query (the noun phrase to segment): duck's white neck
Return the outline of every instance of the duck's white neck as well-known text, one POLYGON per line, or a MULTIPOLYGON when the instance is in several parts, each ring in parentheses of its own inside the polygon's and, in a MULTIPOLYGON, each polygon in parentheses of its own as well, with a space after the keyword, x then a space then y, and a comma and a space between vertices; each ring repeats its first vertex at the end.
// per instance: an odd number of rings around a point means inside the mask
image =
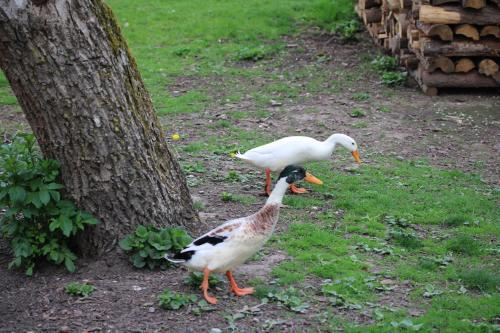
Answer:
POLYGON ((334 151, 337 144, 340 144, 346 147, 348 146, 350 141, 350 137, 346 135, 337 133, 332 135, 324 141, 322 142, 328 147, 330 155, 334 151))
POLYGON ((281 178, 276 184, 272 192, 266 202, 266 205, 271 204, 281 204, 283 198, 289 186, 290 185, 286 182, 286 178, 281 178))

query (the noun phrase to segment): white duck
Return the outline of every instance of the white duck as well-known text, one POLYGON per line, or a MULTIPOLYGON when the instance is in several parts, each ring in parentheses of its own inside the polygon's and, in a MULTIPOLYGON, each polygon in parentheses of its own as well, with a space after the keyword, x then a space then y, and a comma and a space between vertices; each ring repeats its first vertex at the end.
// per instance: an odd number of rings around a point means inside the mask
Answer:
MULTIPOLYGON (((269 195, 270 191, 271 177, 269 173, 283 170, 288 165, 297 164, 301 164, 306 162, 324 160, 329 159, 338 144, 349 150, 357 163, 361 163, 357 145, 354 139, 344 134, 334 134, 324 141, 319 141, 313 138, 302 136, 293 136, 282 138, 273 142, 254 148, 242 154, 238 152, 235 156, 253 165, 266 171, 266 183, 265 192, 269 195)), ((295 187, 295 185, 291 185, 290 188, 293 193, 303 193, 308 192, 304 189, 295 187)))
POLYGON ((217 304, 216 298, 208 294, 208 279, 211 272, 225 272, 230 284, 232 292, 239 296, 248 295, 254 292, 253 288, 239 288, 232 275, 231 270, 245 262, 250 257, 259 250, 272 234, 278 219, 282 199, 289 185, 302 179, 312 183, 321 184, 321 181, 307 172, 301 167, 292 165, 285 168, 280 174, 277 183, 265 204, 257 213, 249 216, 231 220, 199 237, 178 253, 172 256, 165 256, 168 261, 185 265, 188 269, 200 271, 204 273, 203 281, 200 287, 207 302, 217 304))

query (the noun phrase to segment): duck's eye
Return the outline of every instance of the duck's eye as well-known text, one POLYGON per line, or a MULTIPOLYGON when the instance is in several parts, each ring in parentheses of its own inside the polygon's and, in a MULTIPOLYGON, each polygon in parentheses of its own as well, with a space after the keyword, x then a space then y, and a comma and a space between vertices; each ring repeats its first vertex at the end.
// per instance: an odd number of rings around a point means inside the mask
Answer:
POLYGON ((354 146, 355 144, 353 141, 352 145, 354 146))

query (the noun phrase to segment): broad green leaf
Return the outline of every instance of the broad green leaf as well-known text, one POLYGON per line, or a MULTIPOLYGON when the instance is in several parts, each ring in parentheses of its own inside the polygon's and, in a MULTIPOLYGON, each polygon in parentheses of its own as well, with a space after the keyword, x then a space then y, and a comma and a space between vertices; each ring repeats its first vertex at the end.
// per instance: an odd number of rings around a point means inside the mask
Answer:
POLYGON ((49 256, 52 261, 57 264, 61 263, 63 260, 64 259, 61 253, 56 250, 52 250, 49 256))
POLYGON ((39 194, 40 201, 43 205, 47 205, 47 204, 50 200, 50 195, 48 191, 44 190, 40 191, 39 194))
POLYGON ((146 227, 139 225, 135 231, 136 235, 142 238, 146 238, 148 234, 146 227))
POLYGON ((42 254, 45 255, 49 253, 51 248, 49 244, 47 244, 43 246, 41 250, 42 250, 42 254))
POLYGON ((47 189, 51 190, 55 190, 62 189, 64 186, 60 184, 56 183, 50 183, 47 185, 47 189))
POLYGON ((99 220, 96 219, 92 217, 88 218, 87 217, 84 221, 85 224, 94 225, 96 225, 100 223, 99 220))
POLYGON ((13 267, 20 267, 22 263, 22 259, 21 257, 17 257, 9 263, 8 268, 11 269, 13 267))
POLYGON ((32 215, 32 210, 29 208, 24 208, 22 211, 23 216, 28 219, 31 219, 32 215))
POLYGON ((65 257, 64 263, 67 270, 72 273, 75 271, 75 267, 74 263, 72 259, 68 257, 65 257))
POLYGON ((52 221, 49 225, 49 229, 50 231, 54 231, 56 229, 60 227, 60 220, 58 219, 53 218, 51 221, 52 221))
POLYGON ((59 202, 61 197, 59 192, 58 191, 54 191, 53 190, 49 191, 49 192, 54 201, 59 202))
POLYGON ((19 186, 15 186, 9 189, 9 197, 12 202, 20 202, 24 201, 25 197, 26 197, 26 193, 25 189, 19 186))
POLYGON ((128 251, 132 249, 132 245, 131 238, 130 236, 127 236, 119 242, 119 245, 123 250, 128 251))
POLYGON ((2 189, 0 192, 0 201, 8 194, 8 190, 6 189, 2 189))
POLYGON ((18 208, 13 207, 11 208, 10 208, 6 211, 4 216, 8 218, 12 217, 13 216, 18 213, 18 208))
POLYGON ((137 253, 136 254, 132 256, 133 264, 135 267, 140 268, 144 267, 146 263, 142 257, 137 253))
POLYGON ((60 220, 61 218, 62 222, 61 228, 63 232, 63 234, 67 237, 69 237, 73 228, 73 224, 71 220, 71 219, 64 215, 61 215, 60 220))
POLYGON ((14 253, 16 257, 27 257, 31 255, 32 254, 32 250, 30 244, 26 241, 22 240, 24 241, 14 242, 16 243, 13 242, 14 253))
POLYGON ((35 193, 32 197, 31 203, 32 202, 35 206, 37 208, 41 208, 43 205, 41 201, 40 202, 40 198, 39 195, 35 195, 35 193))

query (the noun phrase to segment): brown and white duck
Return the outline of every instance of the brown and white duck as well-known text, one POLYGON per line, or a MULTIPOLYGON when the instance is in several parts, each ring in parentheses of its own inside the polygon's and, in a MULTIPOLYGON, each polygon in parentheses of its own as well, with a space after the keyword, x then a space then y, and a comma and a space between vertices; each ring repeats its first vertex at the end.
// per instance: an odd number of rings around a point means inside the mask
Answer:
POLYGON ((257 212, 249 216, 230 220, 194 240, 192 243, 175 255, 166 257, 170 262, 182 264, 191 270, 202 271, 204 275, 203 281, 200 287, 207 302, 217 304, 216 298, 208 294, 208 279, 211 272, 225 273, 230 283, 231 291, 238 296, 248 295, 254 292, 253 288, 239 288, 232 275, 231 271, 236 267, 242 264, 260 249, 273 233, 277 222, 283 197, 290 185, 303 179, 313 184, 323 184, 320 180, 313 176, 300 166, 290 165, 283 169, 273 190, 263 207, 257 212))

